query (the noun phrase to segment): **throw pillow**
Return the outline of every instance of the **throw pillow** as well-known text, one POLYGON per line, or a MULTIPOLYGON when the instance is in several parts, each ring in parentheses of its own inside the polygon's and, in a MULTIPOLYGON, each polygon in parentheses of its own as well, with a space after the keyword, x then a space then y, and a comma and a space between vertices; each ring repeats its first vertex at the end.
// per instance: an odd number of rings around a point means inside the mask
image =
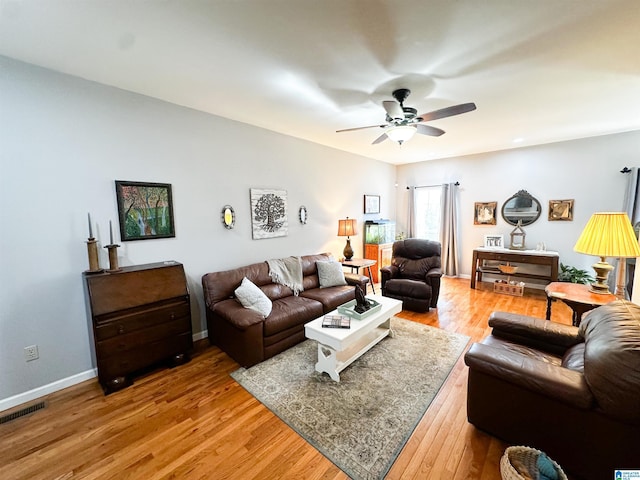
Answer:
POLYGON ((234 292, 243 307, 251 309, 261 314, 266 317, 272 312, 272 301, 266 296, 262 290, 247 278, 244 277, 239 287, 234 292))
POLYGON ((319 278, 320 288, 324 288, 342 285, 347 285, 342 268, 342 266, 339 262, 333 261, 318 261, 316 264, 319 278))

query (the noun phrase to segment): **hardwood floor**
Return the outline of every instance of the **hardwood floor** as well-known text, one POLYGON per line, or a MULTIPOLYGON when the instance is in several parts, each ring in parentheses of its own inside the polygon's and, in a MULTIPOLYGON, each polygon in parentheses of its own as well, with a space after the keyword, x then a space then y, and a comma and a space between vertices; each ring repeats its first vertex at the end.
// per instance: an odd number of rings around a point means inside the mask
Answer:
MULTIPOLYGON (((218 349, 203 342, 189 363, 171 370, 159 369, 135 380, 134 386, 105 397, 95 379, 47 396, 45 409, 0 425, 0 478, 16 480, 87 478, 92 479, 344 479, 348 477, 228 376, 239 366, 218 349)), ((441 390, 430 406, 388 474, 387 479, 431 479, 500 480, 499 460, 507 445, 475 429, 466 421, 466 392, 467 370, 461 357, 441 390)), ((487 318, 493 310, 503 310, 545 318, 546 302, 543 292, 527 290, 523 298, 494 294, 487 285, 476 291, 469 288, 469 280, 444 278, 438 310, 423 314, 402 311, 400 317, 471 336, 472 342, 488 335, 487 318)), ((553 320, 571 324, 571 310, 559 302, 554 305, 553 320)))

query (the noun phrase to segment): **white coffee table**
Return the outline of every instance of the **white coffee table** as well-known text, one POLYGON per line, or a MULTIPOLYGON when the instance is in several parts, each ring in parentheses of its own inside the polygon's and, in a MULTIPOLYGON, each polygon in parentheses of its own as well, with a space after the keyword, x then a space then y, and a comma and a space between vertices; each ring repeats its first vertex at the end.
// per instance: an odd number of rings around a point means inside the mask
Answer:
MULTIPOLYGON (((393 315, 399 313, 402 309, 402 301, 377 295, 367 295, 367 298, 375 300, 382 305, 381 309, 362 320, 351 319, 350 329, 332 328, 322 328, 323 316, 305 324, 305 337, 318 341, 318 360, 315 366, 316 372, 326 372, 336 382, 340 381, 339 373, 388 335, 392 335, 390 320, 393 315)), ((337 309, 328 314, 338 314, 337 309)))

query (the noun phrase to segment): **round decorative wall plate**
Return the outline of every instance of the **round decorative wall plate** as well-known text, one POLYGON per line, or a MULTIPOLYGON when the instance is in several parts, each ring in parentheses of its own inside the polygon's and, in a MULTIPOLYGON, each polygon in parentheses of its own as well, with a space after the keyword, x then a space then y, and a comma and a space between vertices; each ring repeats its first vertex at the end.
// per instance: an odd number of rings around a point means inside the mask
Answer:
POLYGON ((307 209, 305 206, 301 206, 299 209, 299 219, 301 224, 305 224, 307 223, 308 215, 307 209))

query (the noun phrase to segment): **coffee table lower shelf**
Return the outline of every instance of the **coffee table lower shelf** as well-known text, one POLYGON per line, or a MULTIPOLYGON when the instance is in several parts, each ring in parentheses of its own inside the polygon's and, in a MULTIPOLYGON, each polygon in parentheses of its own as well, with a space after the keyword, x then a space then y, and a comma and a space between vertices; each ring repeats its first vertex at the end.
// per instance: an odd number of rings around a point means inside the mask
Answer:
POLYGON ((314 369, 318 372, 327 373, 336 382, 340 382, 340 372, 342 371, 387 336, 394 336, 391 327, 391 317, 402 310, 402 302, 391 298, 371 295, 366 298, 372 298, 383 304, 381 310, 362 320, 351 320, 351 329, 329 329, 321 327, 323 316, 305 325, 305 337, 318 341, 318 359, 314 369))
POLYGON ((329 346, 318 343, 318 360, 315 366, 315 370, 321 373, 326 372, 335 381, 340 381, 339 373, 369 350, 387 336, 393 336, 390 326, 390 318, 387 322, 364 336, 345 350, 339 351, 329 346))

